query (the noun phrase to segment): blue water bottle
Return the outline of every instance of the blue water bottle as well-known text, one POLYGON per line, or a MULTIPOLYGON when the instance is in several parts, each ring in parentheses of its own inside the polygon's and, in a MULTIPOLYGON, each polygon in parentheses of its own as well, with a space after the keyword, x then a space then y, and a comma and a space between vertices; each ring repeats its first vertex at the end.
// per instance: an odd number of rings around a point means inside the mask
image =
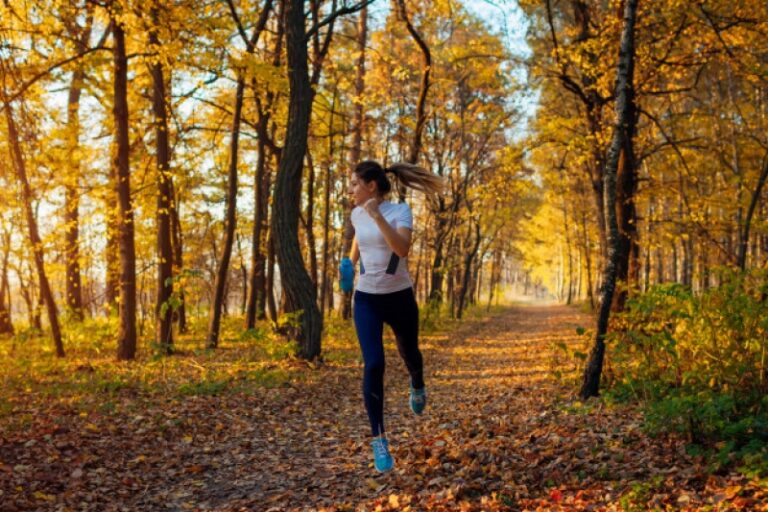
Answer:
POLYGON ((350 258, 344 257, 341 261, 339 266, 340 278, 340 287, 342 292, 350 292, 353 290, 354 282, 354 266, 350 258))

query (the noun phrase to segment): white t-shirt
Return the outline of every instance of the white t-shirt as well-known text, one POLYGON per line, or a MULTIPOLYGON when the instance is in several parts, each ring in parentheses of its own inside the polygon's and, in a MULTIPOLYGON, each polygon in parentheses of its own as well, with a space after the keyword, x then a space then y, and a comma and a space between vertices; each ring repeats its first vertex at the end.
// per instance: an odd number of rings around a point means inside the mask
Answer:
MULTIPOLYGON (((377 224, 363 208, 358 206, 354 208, 351 214, 351 221, 354 227, 360 255, 360 270, 355 289, 365 293, 382 294, 397 292, 413 286, 407 267, 407 258, 399 258, 387 243, 377 224)), ((410 229, 413 227, 412 213, 409 206, 404 203, 392 203, 384 200, 379 206, 379 210, 386 221, 396 229, 403 227, 410 229)))

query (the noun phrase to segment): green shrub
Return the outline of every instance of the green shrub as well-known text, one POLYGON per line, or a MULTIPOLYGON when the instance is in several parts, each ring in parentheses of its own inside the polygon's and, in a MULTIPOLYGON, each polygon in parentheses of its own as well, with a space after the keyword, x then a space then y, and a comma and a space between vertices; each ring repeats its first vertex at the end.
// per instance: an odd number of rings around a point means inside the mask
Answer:
POLYGON ((646 426, 651 432, 671 431, 684 434, 718 465, 730 464, 733 458, 755 462, 755 453, 764 453, 768 442, 768 402, 764 398, 768 389, 766 370, 768 346, 768 309, 766 272, 737 273, 723 268, 719 273, 721 285, 696 295, 680 284, 660 285, 629 299, 624 312, 614 317, 608 347, 610 364, 606 369, 606 384, 613 399, 640 399, 646 406, 646 426))

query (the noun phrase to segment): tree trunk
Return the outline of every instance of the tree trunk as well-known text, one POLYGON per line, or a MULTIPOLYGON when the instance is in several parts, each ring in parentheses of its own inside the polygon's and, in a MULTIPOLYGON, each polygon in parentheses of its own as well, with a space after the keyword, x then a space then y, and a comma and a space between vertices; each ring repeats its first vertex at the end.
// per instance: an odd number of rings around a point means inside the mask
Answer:
MULTIPOLYGON (((157 170, 156 245, 158 262, 157 273, 156 333, 155 340, 163 353, 171 354, 173 345, 173 309, 171 302, 173 291, 173 268, 174 258, 171 229, 172 219, 171 213, 173 198, 172 176, 170 172, 170 151, 167 112, 168 107, 167 103, 164 70, 160 56, 156 54, 156 58, 151 67, 151 73, 153 84, 153 112, 155 124, 156 160, 157 170)), ((156 0, 150 10, 152 29, 149 34, 149 43, 151 48, 159 52, 160 44, 158 35, 159 21, 159 10, 156 0)))
POLYGON ((33 208, 33 197, 27 174, 26 163, 23 156, 19 134, 10 102, 4 85, 7 74, 6 63, 2 61, 2 82, 3 106, 6 119, 8 142, 12 160, 21 189, 22 198, 22 206, 26 219, 30 244, 38 277, 40 289, 40 297, 46 307, 49 322, 57 356, 62 358, 65 354, 59 324, 57 307, 49 283, 45 268, 43 243, 39 235, 38 227, 33 208))
MULTIPOLYGON (((119 295, 120 280, 119 273, 120 263, 119 259, 118 216, 118 208, 116 198, 114 193, 108 193, 104 199, 106 213, 105 218, 106 239, 104 256, 105 266, 105 301, 104 305, 107 316, 111 316, 116 312, 119 295)), ((116 169, 111 165, 110 172, 110 187, 112 191, 116 190, 116 169)))
POLYGON ((587 292, 590 303, 590 310, 595 311, 595 296, 592 275, 592 250, 587 227, 586 216, 586 212, 582 212, 582 220, 583 242, 587 281, 587 292))
POLYGON ((407 161, 414 164, 418 161, 418 157, 422 146, 422 135, 426 120, 426 101, 428 92, 430 85, 430 78, 432 62, 430 51, 424 40, 415 29, 410 20, 407 14, 404 0, 396 0, 400 18, 405 22, 407 30, 420 49, 423 58, 422 73, 416 112, 416 123, 407 161))
POLYGON ((689 234, 687 238, 683 242, 683 270, 682 283, 687 287, 692 290, 693 288, 694 261, 694 238, 692 234, 689 234))
POLYGON ((635 50, 634 45, 634 29, 636 21, 638 0, 627 0, 624 15, 624 27, 622 33, 616 83, 616 114, 617 118, 612 141, 607 157, 604 175, 605 208, 608 224, 609 257, 604 271, 603 288, 599 313, 594 341, 584 373, 582 385, 579 394, 582 399, 598 396, 605 349, 605 340, 616 281, 618 266, 622 256, 618 221, 616 213, 616 176, 622 149, 626 147, 625 139, 630 135, 630 117, 634 108, 630 104, 634 95, 633 79, 635 50))
MULTIPOLYGON (((600 142, 602 133, 602 110, 605 100, 601 97, 597 87, 595 77, 588 73, 583 73, 581 79, 581 89, 583 93, 580 98, 584 104, 586 119, 590 137, 593 142, 592 151, 592 160, 588 166, 597 218, 601 260, 602 264, 606 261, 608 248, 607 233, 607 226, 604 209, 604 180, 605 158, 602 146, 600 142)), ((587 43, 593 38, 592 31, 592 3, 582 0, 572 0, 573 16, 579 32, 574 41, 584 48, 588 47, 587 43)), ((600 57, 597 52, 587 50, 585 56, 588 66, 598 66, 600 57)))
POLYGON ((310 278, 315 289, 315 294, 317 294, 318 280, 318 266, 316 241, 314 231, 315 197, 315 187, 316 173, 314 163, 311 152, 307 151, 307 162, 309 170, 307 183, 308 187, 307 207, 305 228, 308 252, 308 258, 310 266, 310 278))
POLYGON ((33 320, 35 313, 36 307, 33 300, 34 290, 33 291, 34 286, 32 282, 32 276, 28 281, 25 277, 21 263, 20 265, 15 268, 19 285, 19 289, 27 309, 27 319, 30 327, 36 327, 35 323, 33 320))
MULTIPOLYGON (((82 283, 79 259, 79 195, 78 188, 81 172, 79 150, 80 121, 79 114, 80 100, 85 78, 85 70, 83 65, 78 63, 72 75, 68 94, 67 111, 67 129, 69 160, 72 166, 70 174, 65 181, 65 264, 66 302, 69 315, 77 321, 82 321, 84 317, 82 294, 82 283)), ((85 17, 85 26, 80 26, 75 19, 67 20, 68 34, 75 42, 79 57, 83 56, 87 50, 92 29, 93 15, 89 9, 85 17)))
MULTIPOLYGON (((183 235, 181 226, 179 209, 181 201, 172 181, 169 182, 172 189, 171 218, 171 222, 173 249, 174 271, 175 275, 181 275, 184 269, 183 254, 183 235)), ((187 332, 186 315, 186 299, 183 285, 180 285, 178 292, 179 301, 179 305, 176 312, 176 316, 178 323, 178 331, 181 335, 187 332)))
POLYGON ((475 240, 473 245, 465 256, 464 266, 461 287, 460 287, 458 304, 457 309, 457 318, 461 320, 463 312, 466 307, 466 299, 470 284, 470 278, 472 274, 473 264, 474 260, 477 255, 482 239, 480 231, 480 225, 478 221, 474 225, 474 234, 475 240))
MULTIPOLYGON (((357 42, 358 59, 356 69, 355 96, 361 100, 354 103, 354 112, 352 145, 349 152, 349 161, 351 165, 356 165, 361 159, 361 152, 365 118, 362 98, 365 91, 365 78, 366 70, 365 65, 367 41, 367 23, 368 13, 367 6, 361 9, 360 16, 358 21, 357 42)), ((352 226, 350 216, 354 205, 350 205, 345 197, 342 201, 344 212, 342 257, 349 256, 354 236, 354 230, 352 226)), ((352 310, 351 306, 352 298, 352 291, 344 293, 342 304, 342 318, 346 320, 351 317, 352 310)))
POLYGON ((330 113, 329 124, 328 157, 325 167, 324 194, 324 201, 323 210, 324 214, 323 225, 322 268, 321 272, 322 278, 320 301, 320 307, 321 313, 324 317, 327 307, 327 298, 329 294, 332 296, 331 279, 329 279, 329 267, 330 249, 331 191, 332 181, 331 177, 333 161, 334 147, 334 128, 335 112, 338 90, 334 87, 330 113))
POLYGON ((275 244, 271 233, 268 242, 267 270, 266 289, 267 309, 272 323, 276 325, 278 320, 278 315, 277 306, 274 293, 275 261, 276 257, 275 252, 275 244))
POLYGON ((249 284, 247 267, 244 260, 242 246, 241 237, 239 233, 236 233, 236 240, 238 257, 240 261, 241 284, 242 290, 240 296, 240 315, 245 316, 247 297, 249 290, 249 284))
POLYGON ((621 247, 617 271, 618 293, 614 294, 613 307, 614 313, 622 310, 632 287, 637 285, 639 280, 639 250, 637 222, 637 213, 635 203, 638 185, 636 163, 634 148, 634 138, 636 131, 639 113, 635 103, 634 88, 630 87, 627 91, 627 114, 624 140, 617 171, 616 200, 616 212, 619 229, 619 240, 621 247))
POLYGON ((755 210, 759 203, 763 188, 768 178, 768 161, 764 165, 753 193, 750 202, 741 232, 737 263, 739 268, 743 271, 746 267, 747 253, 752 219, 754 215, 755 210))
POLYGON ((2 268, 0 271, 0 334, 14 334, 14 329, 11 316, 12 307, 10 299, 11 298, 9 281, 8 276, 8 267, 11 245, 11 241, 10 232, 3 232, 3 255, 2 268))
MULTIPOLYGON (((264 217, 266 212, 266 196, 264 192, 264 185, 266 161, 266 145, 260 136, 258 142, 258 153, 254 185, 254 218, 252 234, 251 261, 250 285, 246 311, 246 329, 254 329, 257 316, 260 316, 258 309, 259 304, 263 305, 264 283, 264 268, 265 260, 262 245, 264 217)), ((266 117, 262 116, 260 124, 265 125, 266 117)), ((266 125, 262 129, 266 132, 266 125)))
POLYGON ((117 234, 120 258, 120 274, 118 346, 117 356, 118 360, 129 360, 135 358, 137 340, 136 323, 136 282, 133 207, 131 197, 130 174, 129 117, 127 98, 127 61, 124 29, 117 19, 112 18, 114 73, 114 100, 113 113, 116 132, 116 150, 114 164, 116 171, 116 193, 118 198, 119 212, 117 223, 117 234))
POLYGON ((78 187, 80 174, 79 143, 78 139, 80 130, 79 111, 80 100, 85 73, 83 67, 79 66, 73 73, 69 90, 67 110, 67 133, 69 139, 70 162, 72 166, 72 174, 66 178, 65 193, 65 261, 66 301, 69 314, 77 321, 82 321, 84 317, 82 303, 81 280, 79 258, 79 196, 78 187))
POLYGON ((442 303, 443 297, 442 293, 444 274, 444 254, 443 254, 448 221, 445 217, 446 211, 444 199, 441 196, 438 200, 438 206, 435 218, 434 255, 431 272, 429 298, 429 302, 438 305, 442 303))
POLYGON ((301 312, 300 326, 292 331, 292 337, 299 343, 299 355, 308 360, 320 355, 321 347, 322 317, 317 307, 315 290, 302 260, 298 237, 298 228, 302 166, 307 147, 307 140, 313 95, 308 72, 308 60, 305 27, 304 2, 300 0, 285 0, 285 24, 290 90, 287 128, 284 147, 277 175, 274 196, 274 213, 272 219, 272 231, 284 289, 287 300, 288 312, 301 312))
POLYGON ((562 202, 563 209, 564 235, 566 247, 567 269, 567 277, 568 283, 566 299, 566 304, 568 305, 572 304, 573 298, 573 267, 570 235, 569 228, 567 206, 563 197, 563 204, 562 202))
MULTIPOLYGON (((252 265, 250 281, 247 276, 244 280, 244 286, 251 291, 244 303, 246 314, 246 327, 250 329, 254 328, 260 293, 263 289, 263 258, 261 250, 261 234, 263 230, 263 216, 267 210, 264 201, 263 183, 266 158, 265 153, 265 139, 270 115, 262 110, 257 96, 256 101, 259 110, 258 133, 258 158, 254 189, 255 201, 255 209, 251 261, 252 265)), ((267 0, 262 9, 258 20, 251 37, 247 38, 233 2, 228 0, 230 11, 245 45, 247 53, 253 54, 257 43, 267 23, 272 6, 272 0, 267 0)), ((280 60, 280 50, 282 42, 282 22, 278 21, 277 48, 272 63, 277 66, 280 60)), ((237 101, 242 110, 244 83, 244 77, 240 76, 238 87, 239 95, 237 101), (240 90, 240 81, 242 82, 243 91, 240 90)), ((233 131, 234 151, 233 155, 235 164, 237 161, 237 143, 234 139, 234 129, 233 131)), ((253 80, 253 91, 258 90, 255 76, 253 80)), ((269 91, 270 105, 274 96, 269 91)), ((239 116, 243 114, 240 112, 235 113, 239 116)), ((237 129, 239 135, 239 119, 237 129)), ((218 326, 216 330, 218 335, 218 326)))
POLYGON ((496 249, 493 254, 490 278, 489 280, 488 301, 486 309, 487 311, 491 311, 490 310, 497 285, 499 269, 501 257, 501 250, 496 249))
POLYGON ((228 175, 227 200, 227 207, 225 223, 225 235, 221 258, 216 273, 214 298, 210 308, 207 342, 207 348, 216 348, 218 345, 222 308, 225 298, 226 285, 236 226, 236 205, 237 193, 239 137, 245 86, 245 80, 242 71, 238 71, 238 76, 235 105, 233 118, 228 175))

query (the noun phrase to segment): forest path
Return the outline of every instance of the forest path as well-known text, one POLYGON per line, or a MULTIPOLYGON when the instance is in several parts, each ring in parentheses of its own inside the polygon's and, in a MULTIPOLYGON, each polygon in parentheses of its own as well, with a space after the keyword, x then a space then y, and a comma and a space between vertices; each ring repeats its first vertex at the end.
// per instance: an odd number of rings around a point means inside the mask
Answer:
POLYGON ((312 368, 296 360, 302 378, 288 385, 246 393, 234 391, 141 407, 140 401, 131 415, 83 415, 37 410, 35 427, 26 432, 0 436, 0 510, 252 510, 256 511, 313 510, 478 510, 643 510, 648 508, 696 510, 708 503, 714 510, 759 509, 762 490, 736 474, 710 475, 698 460, 686 455, 683 441, 669 436, 650 438, 641 431, 641 417, 636 407, 610 407, 598 400, 582 404, 574 399, 574 363, 565 358, 558 344, 577 348, 576 327, 592 325, 589 318, 571 307, 533 304, 499 309, 490 314, 453 323, 447 334, 421 336, 430 405, 421 417, 414 416, 407 406, 408 376, 391 339, 387 338, 386 423, 396 469, 382 476, 372 469, 367 420, 361 396, 359 349, 350 342, 331 352, 333 360, 312 368), (565 385, 554 377, 556 370, 567 376, 565 385))
POLYGON ((197 488, 186 478, 160 495, 147 496, 147 504, 162 502, 222 510, 399 510, 409 506, 414 510, 425 510, 612 509, 630 483, 654 479, 650 484, 635 483, 637 500, 652 500, 658 486, 660 504, 693 499, 702 482, 685 476, 700 474, 700 468, 681 468, 682 445, 650 440, 640 432, 640 416, 630 410, 608 411, 598 402, 584 407, 573 400, 573 385, 564 386, 553 377, 553 370, 574 370, 572 363, 565 363, 557 344, 578 344, 575 328, 592 324, 588 317, 569 307, 533 304, 507 308, 486 317, 466 320, 446 336, 422 336, 430 406, 422 417, 413 416, 407 405, 408 376, 390 338, 387 344, 386 400, 385 417, 396 466, 393 472, 381 476, 372 469, 367 422, 360 391, 361 364, 327 365, 313 373, 312 382, 275 393, 262 403, 253 403, 247 425, 239 428, 239 435, 222 443, 207 459, 209 471, 194 476, 197 488), (664 490, 667 474, 672 488, 664 490))
POLYGON ((571 307, 525 306, 510 308, 481 319, 468 320, 447 336, 423 336, 421 341, 430 406, 421 417, 414 416, 407 405, 408 375, 391 339, 386 343, 387 354, 385 422, 396 463, 395 471, 381 476, 372 469, 367 422, 360 389, 361 365, 323 369, 315 384, 284 396, 255 415, 250 448, 232 472, 218 472, 214 482, 206 481, 210 506, 282 510, 288 508, 354 508, 381 496, 391 508, 403 507, 410 501, 415 510, 445 502, 446 506, 466 500, 479 504, 493 492, 505 493, 504 501, 510 505, 519 487, 541 479, 533 472, 526 471, 529 456, 540 448, 538 438, 549 436, 551 405, 556 383, 550 379, 550 353, 555 343, 575 339, 575 328, 586 320, 571 307))

